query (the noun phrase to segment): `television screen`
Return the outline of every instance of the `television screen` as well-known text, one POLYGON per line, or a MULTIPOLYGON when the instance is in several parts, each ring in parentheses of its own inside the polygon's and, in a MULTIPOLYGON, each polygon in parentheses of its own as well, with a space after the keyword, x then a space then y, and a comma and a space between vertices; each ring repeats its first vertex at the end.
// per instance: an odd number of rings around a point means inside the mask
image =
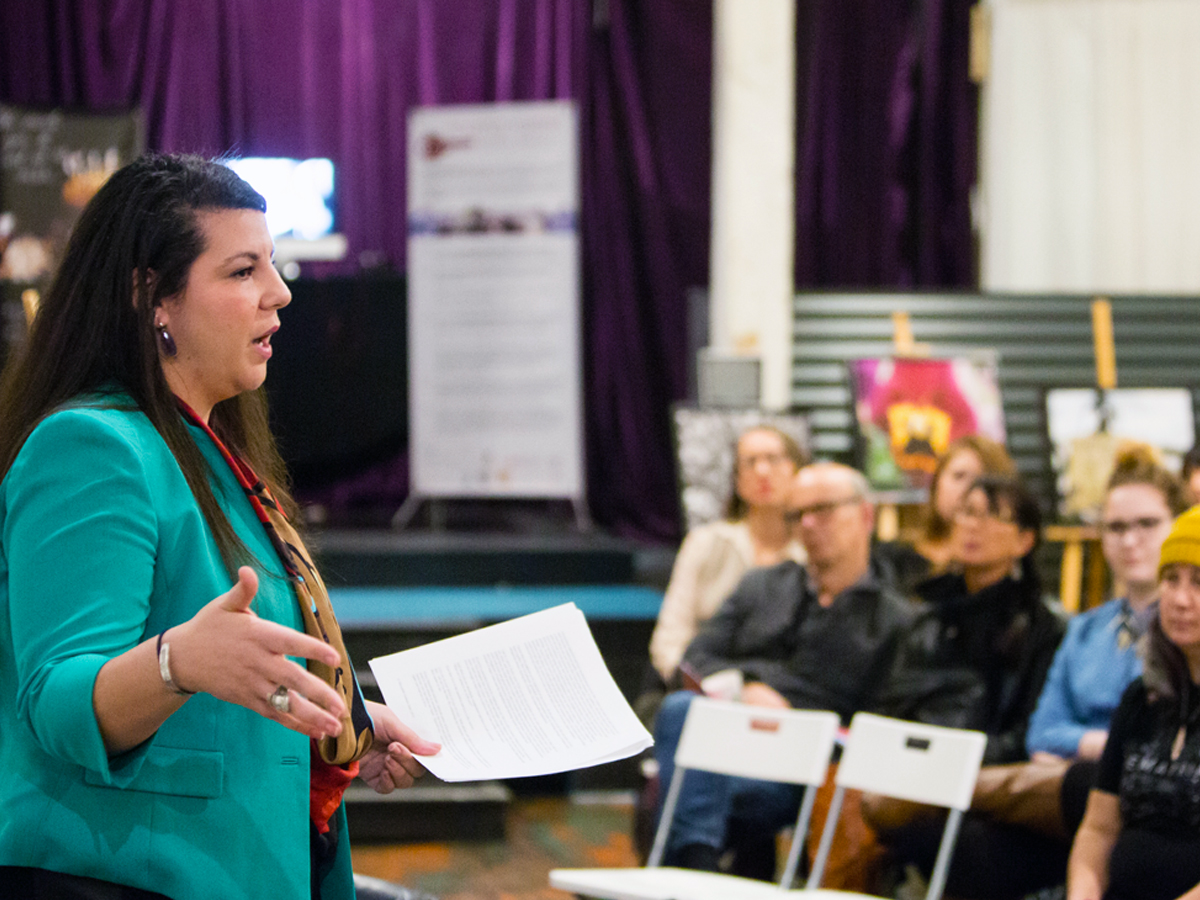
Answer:
POLYGON ((267 223, 273 238, 290 237, 305 240, 315 240, 331 234, 334 228, 334 166, 331 160, 322 158, 298 159, 275 157, 245 157, 226 160, 226 164, 265 197, 267 204, 267 223))

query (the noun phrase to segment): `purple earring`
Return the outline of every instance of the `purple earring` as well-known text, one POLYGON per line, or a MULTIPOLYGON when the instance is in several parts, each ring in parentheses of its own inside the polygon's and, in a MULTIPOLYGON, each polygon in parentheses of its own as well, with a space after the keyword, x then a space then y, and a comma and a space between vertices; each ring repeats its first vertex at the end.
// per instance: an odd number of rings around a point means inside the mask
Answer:
POLYGON ((169 358, 174 358, 177 354, 177 347, 174 340, 168 331, 165 325, 156 323, 155 327, 158 331, 159 343, 162 351, 165 356, 169 358))

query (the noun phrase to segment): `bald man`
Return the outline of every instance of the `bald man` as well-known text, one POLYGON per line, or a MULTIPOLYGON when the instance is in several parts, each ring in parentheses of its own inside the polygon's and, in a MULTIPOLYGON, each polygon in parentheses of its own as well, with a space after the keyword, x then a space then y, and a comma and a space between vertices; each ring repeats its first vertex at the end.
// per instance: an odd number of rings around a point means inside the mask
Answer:
MULTIPOLYGON (((822 462, 803 467, 796 475, 785 516, 808 553, 806 565, 790 562, 749 571, 715 616, 704 624, 684 655, 684 664, 701 677, 729 669, 740 673, 744 682, 740 701, 757 706, 835 710, 846 724, 856 711, 873 708, 911 620, 910 606, 870 567, 874 513, 862 474, 844 465, 822 462)), ((728 842, 730 822, 736 817, 740 826, 769 836, 794 821, 802 793, 798 787, 692 771, 684 781, 665 858, 667 864, 714 871, 728 842)), ((673 774, 673 759, 692 693, 680 692, 667 697, 656 720, 655 749, 662 785, 668 785, 673 774)))

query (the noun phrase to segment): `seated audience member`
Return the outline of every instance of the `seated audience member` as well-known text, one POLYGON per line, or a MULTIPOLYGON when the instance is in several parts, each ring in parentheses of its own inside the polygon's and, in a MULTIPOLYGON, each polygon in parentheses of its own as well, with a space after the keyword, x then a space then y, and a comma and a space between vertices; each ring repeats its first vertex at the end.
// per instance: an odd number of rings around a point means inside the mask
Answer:
POLYGON ((670 682, 687 647, 704 621, 711 617, 750 567, 773 565, 787 559, 803 562, 803 550, 784 518, 784 509, 796 472, 805 461, 803 452, 793 438, 770 425, 751 427, 738 438, 732 481, 732 489, 724 519, 697 526, 687 534, 678 552, 650 642, 650 657, 654 668, 665 684, 670 682))
MULTIPOLYGON (((977 729, 986 733, 985 765, 1025 760, 1025 731, 1063 632, 1062 620, 1044 603, 1033 556, 1040 535, 1040 514, 1036 500, 1016 477, 982 476, 971 485, 954 517, 953 537, 958 569, 920 583, 916 592, 923 604, 886 693, 885 706, 892 714, 937 724, 977 729)), ((963 897, 1019 897, 1026 868, 1018 856, 1041 841, 1036 835, 998 833, 996 824, 970 813, 963 823, 946 890, 948 896, 963 897)), ((899 862, 914 863, 928 875, 934 861, 942 826, 941 818, 917 813, 909 806, 869 798, 863 803, 867 821, 899 862)))
POLYGON ((1013 475, 1016 471, 1015 465, 1003 446, 982 435, 966 435, 953 441, 939 459, 932 475, 929 496, 922 510, 921 531, 912 546, 897 541, 881 545, 877 550, 892 568, 898 590, 907 595, 921 580, 946 571, 952 560, 952 531, 954 516, 966 492, 978 477, 985 475, 1013 475))
MULTIPOLYGON (((678 552, 650 642, 650 660, 634 709, 649 729, 670 686, 680 687, 677 669, 683 653, 703 622, 709 619, 750 568, 775 564, 787 559, 804 562, 804 551, 784 517, 784 509, 796 473, 806 460, 804 452, 791 436, 770 425, 756 425, 744 431, 736 442, 730 494, 723 519, 699 525, 688 532, 678 552)), ((655 777, 649 751, 642 767, 649 778, 640 791, 633 838, 639 855, 644 861, 652 843, 660 783, 655 777)))
MULTIPOLYGON (((872 573, 869 563, 874 510, 866 498, 867 485, 861 473, 833 463, 818 463, 802 468, 795 478, 787 514, 807 553, 806 566, 788 560, 775 566, 750 570, 714 616, 702 626, 683 659, 700 677, 733 670, 744 680, 741 702, 768 707, 836 710, 845 722, 857 711, 874 707, 880 686, 889 672, 912 615, 908 604, 872 573)), ((794 820, 802 792, 792 786, 690 771, 682 787, 666 857, 667 864, 715 871, 735 820, 746 833, 771 835, 794 820)), ((673 759, 692 694, 681 692, 668 695, 657 718, 655 750, 663 785, 671 783, 673 759)))
POLYGON ((1200 897, 1200 686, 1200 518, 1200 508, 1194 508, 1178 518, 1162 546, 1159 571, 1160 597, 1157 619, 1152 620, 1143 644, 1144 673, 1126 689, 1113 717, 1101 759, 1096 784, 1089 797, 1086 812, 1072 848, 1068 870, 1067 900, 1162 900, 1200 897))
POLYGON ((986 819, 996 826, 972 825, 972 835, 990 834, 997 848, 1025 850, 1014 854, 1021 857, 1019 888, 1026 892, 1063 883, 1071 838, 1080 821, 1111 718, 1125 688, 1141 671, 1134 645, 1153 618, 1158 591, 1157 572, 1160 548, 1176 516, 1186 508, 1186 492, 1180 479, 1159 463, 1149 446, 1128 444, 1120 451, 1108 484, 1102 514, 1102 547, 1116 585, 1124 585, 1124 596, 1074 617, 1055 656, 1025 738, 1032 762, 986 767, 978 777, 971 819, 986 819))
POLYGON ((1025 759, 1025 732, 1064 629, 1061 619, 1045 604, 1033 555, 1040 538, 1041 517, 1037 502, 1016 476, 981 476, 970 486, 955 514, 953 535, 957 569, 919 583, 915 592, 923 607, 904 649, 893 688, 911 716, 949 725, 981 729, 989 735, 984 763, 991 764, 1025 759))
POLYGON ((1049 772, 1056 758, 1064 759, 1060 817, 1066 835, 1073 834, 1080 821, 1113 713, 1126 687, 1141 673, 1141 663, 1134 646, 1154 616, 1158 593, 1157 572, 1161 547, 1176 517, 1188 508, 1188 493, 1179 477, 1162 466, 1149 445, 1128 445, 1119 452, 1102 511, 1102 549, 1114 582, 1123 595, 1073 618, 1052 665, 1027 733, 1027 748, 1033 760, 1045 763, 1049 772), (1068 770, 1065 760, 1075 760, 1068 770))

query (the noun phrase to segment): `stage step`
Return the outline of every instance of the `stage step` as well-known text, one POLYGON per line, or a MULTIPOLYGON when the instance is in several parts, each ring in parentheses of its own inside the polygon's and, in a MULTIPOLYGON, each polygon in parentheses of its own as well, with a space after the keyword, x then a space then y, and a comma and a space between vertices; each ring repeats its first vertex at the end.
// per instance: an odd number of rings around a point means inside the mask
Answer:
POLYGON ((513 792, 505 785, 494 781, 448 785, 427 774, 412 787, 385 795, 378 794, 361 782, 355 781, 345 794, 347 818, 351 839, 356 842, 416 843, 458 840, 474 841, 501 840, 505 837, 505 816, 513 792))
POLYGON ((327 584, 333 586, 411 586, 627 584, 635 580, 635 556, 642 549, 632 543, 601 535, 562 534, 550 535, 502 535, 459 533, 332 530, 312 534, 311 548, 327 584))

